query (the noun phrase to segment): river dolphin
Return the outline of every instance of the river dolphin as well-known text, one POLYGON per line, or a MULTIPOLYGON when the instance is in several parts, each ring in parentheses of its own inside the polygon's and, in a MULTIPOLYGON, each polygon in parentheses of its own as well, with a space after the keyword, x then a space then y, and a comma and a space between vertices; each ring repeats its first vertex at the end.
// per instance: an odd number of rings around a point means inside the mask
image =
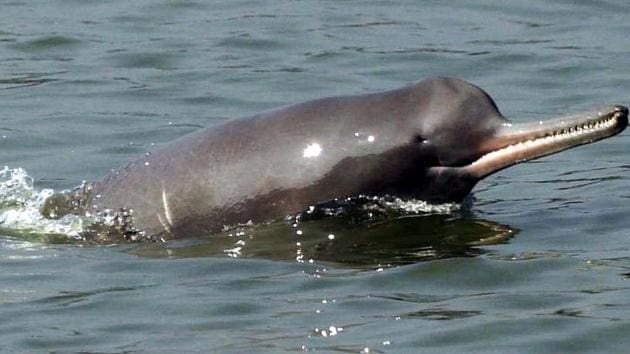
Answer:
POLYGON ((621 132, 628 124, 628 109, 617 104, 586 112, 530 123, 512 123, 502 116, 493 100, 481 89, 462 80, 441 77, 428 79, 402 88, 376 93, 318 99, 265 112, 246 118, 233 120, 188 135, 145 155, 119 170, 115 170, 98 182, 84 186, 77 191, 51 197, 42 210, 45 215, 55 216, 63 213, 64 203, 75 213, 124 210, 134 228, 152 236, 167 239, 207 235, 219 231, 228 225, 277 219, 300 212, 311 206, 337 198, 365 195, 410 198, 437 203, 462 201, 479 180, 508 166, 609 137, 621 132))

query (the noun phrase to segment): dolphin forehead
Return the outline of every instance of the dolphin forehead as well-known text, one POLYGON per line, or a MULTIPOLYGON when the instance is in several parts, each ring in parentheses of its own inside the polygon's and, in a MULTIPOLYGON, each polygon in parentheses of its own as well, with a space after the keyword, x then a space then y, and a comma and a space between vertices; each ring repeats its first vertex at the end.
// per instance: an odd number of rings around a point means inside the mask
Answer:
POLYGON ((503 126, 509 123, 501 114, 492 98, 482 89, 465 81, 457 79, 440 77, 424 80, 418 84, 420 92, 418 96, 423 98, 418 116, 418 135, 424 140, 431 144, 441 164, 445 166, 452 166, 464 164, 478 158, 482 153, 483 142, 503 126))

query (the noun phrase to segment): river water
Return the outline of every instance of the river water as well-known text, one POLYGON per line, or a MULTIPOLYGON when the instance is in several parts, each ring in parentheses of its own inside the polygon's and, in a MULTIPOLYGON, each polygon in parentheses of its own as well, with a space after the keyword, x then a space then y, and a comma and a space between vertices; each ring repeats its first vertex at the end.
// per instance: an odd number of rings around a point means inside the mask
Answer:
MULTIPOLYGON (((630 138, 628 134, 507 169, 481 182, 463 211, 388 221, 373 232, 346 226, 342 219, 304 225, 304 237, 296 240, 270 226, 239 251, 228 236, 219 241, 192 240, 162 245, 92 245, 40 237, 6 228, 0 235, 0 350, 7 352, 173 352, 270 353, 312 351, 329 353, 470 352, 625 352, 630 344, 630 159, 627 154, 630 138), (337 234, 337 239, 306 239, 307 235, 337 234), (493 240, 474 247, 461 245, 479 239, 493 240)), ((330 95, 369 92, 398 87, 430 76, 445 75, 469 80, 489 92, 505 115, 516 121, 529 121, 581 110, 604 103, 630 103, 630 26, 627 1, 461 2, 413 1, 153 1, 13 0, 0 3, 0 162, 23 181, 33 179, 35 191, 62 190, 96 179, 161 144, 201 128, 277 106, 330 95)))

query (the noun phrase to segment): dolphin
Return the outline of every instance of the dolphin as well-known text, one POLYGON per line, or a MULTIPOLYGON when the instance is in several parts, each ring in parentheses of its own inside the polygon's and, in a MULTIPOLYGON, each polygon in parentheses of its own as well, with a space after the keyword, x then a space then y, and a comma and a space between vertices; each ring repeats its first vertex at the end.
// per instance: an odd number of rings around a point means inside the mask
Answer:
POLYGON ((41 212, 45 215, 57 216, 67 213, 96 213, 106 211, 121 211, 127 225, 148 235, 162 239, 197 237, 217 232, 229 225, 272 220, 298 213, 311 206, 338 198, 363 195, 396 197, 422 200, 434 203, 461 202, 481 179, 512 165, 613 136, 623 131, 628 124, 628 109, 620 105, 610 105, 589 111, 531 123, 513 123, 504 118, 489 95, 477 86, 458 79, 438 77, 424 80, 408 86, 383 92, 318 99, 265 112, 245 118, 232 120, 188 135, 145 155, 94 183, 85 185, 75 191, 53 196, 45 202, 41 212))

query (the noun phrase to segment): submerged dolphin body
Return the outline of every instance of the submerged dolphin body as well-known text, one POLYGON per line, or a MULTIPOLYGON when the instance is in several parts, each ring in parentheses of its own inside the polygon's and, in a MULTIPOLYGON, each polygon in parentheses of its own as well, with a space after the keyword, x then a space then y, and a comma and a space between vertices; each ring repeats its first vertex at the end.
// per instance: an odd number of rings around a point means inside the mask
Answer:
MULTIPOLYGON (((235 120, 188 135, 141 158, 75 194, 61 198, 77 212, 111 210, 133 210, 133 224, 136 229, 164 239, 200 236, 220 230, 226 225, 269 220, 300 212, 309 206, 337 198, 362 195, 389 195, 435 202, 460 202, 481 179, 508 166, 609 137, 623 131, 628 124, 628 109, 617 104, 596 110, 533 123, 511 123, 502 116, 488 94, 474 85, 453 78, 432 78, 398 89, 379 93, 318 99, 235 120)), ((59 210, 59 197, 52 197, 44 210, 59 210)))

